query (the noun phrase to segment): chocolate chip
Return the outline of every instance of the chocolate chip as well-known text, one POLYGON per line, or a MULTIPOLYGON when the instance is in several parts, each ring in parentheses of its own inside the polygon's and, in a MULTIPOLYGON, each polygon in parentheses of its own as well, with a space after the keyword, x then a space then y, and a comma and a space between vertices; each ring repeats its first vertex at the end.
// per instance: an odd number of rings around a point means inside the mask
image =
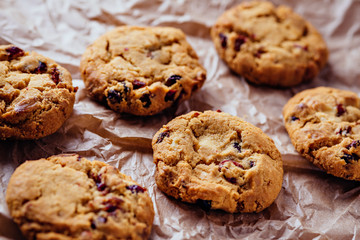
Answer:
POLYGON ((243 35, 237 35, 239 36, 235 39, 234 48, 235 51, 239 51, 241 47, 246 41, 247 37, 243 35))
POLYGON ((222 47, 222 48, 226 48, 227 46, 227 38, 223 33, 219 33, 220 42, 222 47))
POLYGON ((252 161, 250 161, 250 168, 254 167, 255 165, 256 164, 252 161))
POLYGON ((123 98, 121 92, 120 92, 116 90, 112 90, 112 89, 108 91, 108 95, 107 98, 112 104, 119 103, 121 102, 123 98))
POLYGON ((339 117, 345 113, 346 111, 343 106, 342 104, 338 104, 337 107, 337 112, 336 116, 339 117))
POLYGON ((57 68, 56 67, 52 69, 51 76, 52 81, 56 84, 58 84, 60 81, 59 76, 59 72, 57 68))
POLYGON ((144 87, 146 84, 143 82, 136 79, 133 81, 133 89, 138 89, 144 87))
POLYGON ((21 49, 17 47, 13 46, 8 48, 7 47, 6 51, 9 55, 9 59, 11 59, 9 60, 17 58, 21 56, 24 56, 25 52, 21 49))
POLYGON ((165 85, 169 87, 170 86, 171 86, 176 83, 176 82, 182 78, 180 75, 172 75, 166 80, 165 85))
POLYGON ((146 104, 143 106, 146 108, 149 108, 151 104, 150 95, 149 93, 147 93, 143 94, 140 98, 140 102, 141 101, 146 104))
POLYGON ((41 74, 46 72, 47 70, 47 66, 44 62, 40 61, 39 60, 39 64, 38 66, 34 71, 33 73, 41 74))
POLYGON ((169 131, 163 131, 165 132, 161 132, 159 135, 156 143, 161 143, 165 137, 169 137, 170 135, 169 131))
POLYGON ((234 142, 233 145, 233 147, 239 151, 240 153, 241 151, 241 147, 239 142, 234 142))
POLYGON ((206 200, 198 199, 196 202, 203 210, 208 211, 211 209, 211 202, 213 201, 209 200, 206 200))
POLYGON ((92 229, 96 229, 96 225, 94 221, 91 222, 91 227, 92 229))
POLYGON ((170 90, 166 93, 165 98, 165 102, 169 101, 173 101, 176 93, 178 91, 174 90, 170 90))
POLYGON ((136 185, 128 185, 130 186, 126 186, 126 189, 130 190, 132 193, 140 193, 138 192, 144 193, 142 192, 146 191, 146 189, 140 186, 136 185))
POLYGON ((124 92, 126 95, 129 91, 130 90, 128 86, 127 87, 125 82, 122 82, 124 88, 124 92))

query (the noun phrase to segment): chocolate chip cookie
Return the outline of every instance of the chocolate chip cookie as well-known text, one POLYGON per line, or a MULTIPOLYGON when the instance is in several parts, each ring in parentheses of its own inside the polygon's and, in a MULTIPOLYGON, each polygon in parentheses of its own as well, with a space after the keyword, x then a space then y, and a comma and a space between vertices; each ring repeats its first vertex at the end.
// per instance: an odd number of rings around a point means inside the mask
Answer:
POLYGON ((181 102, 187 99, 202 86, 206 78, 206 70, 199 64, 198 56, 186 40, 183 32, 179 29, 168 27, 149 27, 121 26, 103 35, 87 48, 82 57, 80 68, 83 79, 91 97, 106 104, 115 111, 139 115, 152 115, 181 102))
POLYGON ((293 144, 298 152, 318 167, 335 176, 351 180, 360 180, 360 100, 357 94, 353 92, 326 87, 320 87, 300 92, 290 99, 283 109, 284 123, 293 144))
POLYGON ((151 231, 154 214, 152 202, 145 188, 140 186, 129 177, 121 173, 114 167, 99 161, 90 161, 75 154, 62 154, 43 159, 25 162, 16 169, 10 180, 6 194, 6 201, 12 216, 27 239, 133 239, 147 239, 151 231))
POLYGON ((231 69, 253 83, 274 86, 288 87, 296 85, 302 82, 308 81, 316 77, 319 71, 327 63, 328 51, 325 42, 317 30, 311 24, 295 13, 289 8, 285 6, 281 6, 275 7, 271 2, 263 1, 252 1, 243 3, 226 11, 222 16, 220 16, 211 30, 211 35, 217 51, 222 59, 226 62, 231 69))
POLYGON ((35 139, 43 137, 53 133, 59 129, 72 112, 75 99, 75 93, 76 89, 72 86, 72 79, 70 73, 65 69, 52 60, 34 52, 29 53, 13 45, 0 45, 0 139, 35 139))
POLYGON ((168 195, 186 202, 198 203, 207 209, 221 209, 231 213, 238 212, 258 212, 269 206, 276 198, 281 189, 283 176, 282 158, 273 141, 258 128, 244 121, 238 117, 225 113, 212 111, 198 112, 194 111, 187 114, 177 117, 161 128, 155 135, 152 141, 154 162, 156 166, 155 180, 159 189, 168 195))

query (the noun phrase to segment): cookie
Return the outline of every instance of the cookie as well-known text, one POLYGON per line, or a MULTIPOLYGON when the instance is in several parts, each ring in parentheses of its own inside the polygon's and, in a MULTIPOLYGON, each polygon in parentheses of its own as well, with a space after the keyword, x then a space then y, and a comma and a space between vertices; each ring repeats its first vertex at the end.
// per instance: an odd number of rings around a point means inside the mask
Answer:
POLYGON ((198 56, 186 40, 183 32, 179 29, 168 27, 149 27, 121 26, 103 35, 87 48, 82 57, 80 68, 83 79, 91 97, 106 104, 115 111, 139 115, 153 115, 162 111, 187 99, 202 86, 206 78, 206 71, 199 63, 198 56))
POLYGON ((360 180, 360 100, 356 93, 348 91, 327 87, 320 87, 300 92, 290 99, 283 109, 283 116, 286 129, 296 150, 316 166, 335 176, 351 180, 360 180))
POLYGON ((140 186, 129 177, 121 173, 114 167, 99 161, 90 161, 75 154, 62 154, 43 159, 25 162, 16 169, 10 179, 6 194, 6 199, 11 215, 27 239, 102 239, 147 239, 151 231, 154 214, 152 202, 145 188, 140 186))
POLYGON ((325 42, 319 33, 311 24, 295 13, 289 8, 285 6, 281 6, 275 7, 271 2, 263 1, 252 1, 250 2, 245 2, 228 10, 220 16, 214 25, 211 30, 211 36, 217 51, 220 56, 232 70, 241 75, 250 82, 257 84, 285 87, 293 86, 310 80, 316 77, 321 68, 323 68, 328 58, 328 51, 325 42))
POLYGON ((189 203, 198 203, 206 209, 221 209, 230 213, 239 212, 258 212, 269 206, 276 198, 281 189, 283 176, 282 158, 273 141, 258 128, 237 117, 221 112, 209 111, 201 112, 193 111, 187 114, 177 117, 161 128, 155 135, 152 142, 154 162, 156 166, 155 180, 159 189, 168 195, 189 203))
POLYGON ((35 52, 26 52, 16 46, 10 45, 0 45, 0 139, 37 139, 51 134, 59 129, 72 112, 75 99, 75 93, 76 89, 72 86, 72 79, 70 73, 65 69, 52 60, 35 52))

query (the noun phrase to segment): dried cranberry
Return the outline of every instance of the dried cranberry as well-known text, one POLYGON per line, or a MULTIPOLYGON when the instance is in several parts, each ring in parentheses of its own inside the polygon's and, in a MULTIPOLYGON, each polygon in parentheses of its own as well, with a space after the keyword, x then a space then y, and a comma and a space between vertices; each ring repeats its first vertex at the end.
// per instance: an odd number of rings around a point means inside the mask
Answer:
POLYGON ((200 114, 201 113, 195 112, 193 116, 196 117, 198 117, 200 114))
POLYGON ((56 84, 58 84, 60 81, 59 76, 59 72, 57 68, 56 67, 52 69, 51 76, 52 81, 56 84))
POLYGON ((233 147, 239 151, 240 153, 241 151, 241 147, 239 142, 234 142, 233 145, 233 147))
POLYGON ((122 96, 121 92, 120 92, 116 90, 109 90, 108 93, 107 99, 108 97, 108 99, 112 104, 119 103, 121 102, 123 97, 122 96))
POLYGON ((252 161, 250 161, 250 168, 254 167, 255 165, 256 164, 252 161))
POLYGON ((216 112, 220 112, 219 113, 223 111, 219 110, 221 109, 217 109, 216 112))
POLYGON ((203 210, 208 211, 211 209, 211 202, 213 201, 209 200, 206 200, 198 199, 196 202, 203 210))
POLYGON ((360 146, 360 141, 358 140, 354 140, 356 141, 351 141, 353 142, 346 147, 348 149, 349 149, 353 147, 354 148, 358 148, 356 147, 360 146))
POLYGON ((143 82, 136 79, 133 81, 133 89, 138 89, 144 87, 146 84, 143 82))
POLYGON ((96 225, 94 221, 91 222, 91 227, 92 229, 96 229, 96 225))
POLYGON ((295 121, 300 119, 299 118, 294 116, 292 116, 291 119, 291 121, 295 121))
POLYGON ((339 117, 345 113, 346 111, 343 106, 342 104, 338 104, 337 107, 337 115, 335 116, 339 117))
POLYGON ((254 57, 255 56, 256 58, 260 58, 262 56, 260 55, 266 52, 264 50, 260 48, 261 49, 257 49, 259 50, 255 53, 254 57))
POLYGON ((224 168, 224 164, 227 162, 230 162, 234 164, 234 165, 243 169, 245 168, 239 163, 235 161, 231 160, 223 160, 225 161, 220 162, 219 166, 219 170, 220 172, 223 166, 224 168))
POLYGON ((101 182, 100 183, 96 183, 96 184, 98 191, 104 191, 106 188, 106 184, 101 182))
POLYGON ((38 66, 34 71, 34 73, 41 74, 46 72, 47 70, 47 66, 44 62, 40 61, 39 60, 39 64, 38 66))
POLYGON ((170 135, 169 131, 163 131, 165 132, 161 132, 159 135, 156 143, 161 143, 165 137, 169 137, 170 135))
POLYGON ((182 78, 180 75, 172 75, 166 80, 165 85, 169 87, 170 86, 171 86, 176 83, 176 82, 182 78))
POLYGON ((74 87, 74 92, 76 93, 78 91, 78 87, 74 87))
POLYGON ((347 126, 343 129, 344 128, 340 128, 338 132, 335 133, 341 135, 346 135, 350 133, 352 129, 352 127, 351 126, 347 126))
POLYGON ((21 49, 17 47, 13 46, 8 48, 7 47, 6 51, 9 55, 9 59, 13 59, 24 55, 26 53, 21 49))
POLYGON ((237 35, 239 36, 235 39, 234 48, 235 51, 239 51, 241 47, 246 41, 247 37, 243 35, 237 35))
POLYGON ((226 48, 227 46, 227 38, 223 33, 219 33, 220 42, 222 47, 222 48, 226 48))
POLYGON ((303 46, 298 44, 294 44, 294 47, 301 49, 305 51, 308 51, 308 46, 303 46))
POLYGON ((138 192, 144 193, 142 192, 146 191, 146 189, 140 186, 136 185, 128 185, 130 186, 126 186, 126 189, 130 190, 132 193, 140 193, 138 192))
POLYGON ((344 155, 340 158, 344 160, 345 160, 346 163, 350 163, 351 161, 355 161, 359 160, 359 156, 358 155, 353 153, 354 154, 348 154, 344 153, 344 155))
POLYGON ((229 182, 233 184, 236 184, 237 183, 237 179, 233 177, 231 178, 226 178, 225 176, 225 179, 229 182))
POLYGON ((147 93, 143 94, 140 98, 140 102, 141 101, 146 104, 143 106, 146 108, 150 107, 151 104, 150 95, 149 93, 147 93))
POLYGON ((165 98, 165 102, 169 101, 173 101, 176 93, 178 91, 174 90, 170 90, 166 93, 165 98))
POLYGON ((123 204, 123 200, 119 198, 115 197, 112 197, 110 198, 106 200, 105 200, 104 204, 105 206, 104 210, 108 212, 113 212, 117 209, 120 209, 121 207, 122 202, 123 204))
POLYGON ((124 89, 125 94, 129 92, 130 88, 129 90, 129 87, 127 87, 125 82, 122 82, 124 89))

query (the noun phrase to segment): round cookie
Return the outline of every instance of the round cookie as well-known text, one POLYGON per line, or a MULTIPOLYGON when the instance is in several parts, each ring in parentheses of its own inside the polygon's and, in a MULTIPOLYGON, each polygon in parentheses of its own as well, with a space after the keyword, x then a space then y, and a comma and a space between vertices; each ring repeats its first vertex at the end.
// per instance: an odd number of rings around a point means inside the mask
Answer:
POLYGON ((146 239, 150 236, 154 215, 152 202, 145 189, 139 185, 129 177, 121 173, 114 167, 99 161, 90 161, 75 154, 62 154, 43 159, 25 162, 16 169, 10 180, 6 194, 6 199, 11 215, 27 239, 95 239, 146 239))
POLYGON ((231 213, 238 212, 258 212, 269 206, 276 198, 281 189, 283 176, 282 158, 273 141, 258 128, 244 121, 238 117, 225 113, 212 111, 198 112, 194 111, 187 114, 177 117, 161 128, 155 135, 152 141, 154 161, 156 168, 155 178, 158 188, 165 193, 175 198, 186 202, 197 203, 208 209, 221 209, 231 213))
POLYGON ((300 92, 290 99, 283 109, 283 114, 285 126, 293 144, 298 152, 318 167, 335 176, 351 180, 360 180, 360 100, 356 93, 327 87, 320 87, 300 92))
POLYGON ((72 79, 70 73, 65 69, 52 60, 34 52, 28 53, 17 47, 12 45, 0 45, 0 139, 37 139, 51 134, 59 129, 72 112, 75 99, 75 93, 76 89, 72 86, 72 79))
POLYGON ((295 13, 289 7, 281 6, 275 7, 271 2, 263 1, 252 1, 250 2, 245 2, 228 10, 221 16, 220 16, 211 30, 211 35, 217 51, 222 59, 226 62, 231 69, 252 83, 274 86, 288 87, 296 85, 302 82, 308 81, 316 77, 320 69, 324 67, 328 57, 328 51, 325 42, 317 31, 311 24, 295 13))
POLYGON ((82 57, 80 68, 83 79, 91 97, 106 104, 115 111, 128 113, 136 115, 152 115, 190 98, 191 94, 202 86, 206 78, 206 70, 199 64, 198 56, 186 40, 183 32, 179 29, 168 27, 149 27, 121 26, 103 35, 87 48, 82 57))

